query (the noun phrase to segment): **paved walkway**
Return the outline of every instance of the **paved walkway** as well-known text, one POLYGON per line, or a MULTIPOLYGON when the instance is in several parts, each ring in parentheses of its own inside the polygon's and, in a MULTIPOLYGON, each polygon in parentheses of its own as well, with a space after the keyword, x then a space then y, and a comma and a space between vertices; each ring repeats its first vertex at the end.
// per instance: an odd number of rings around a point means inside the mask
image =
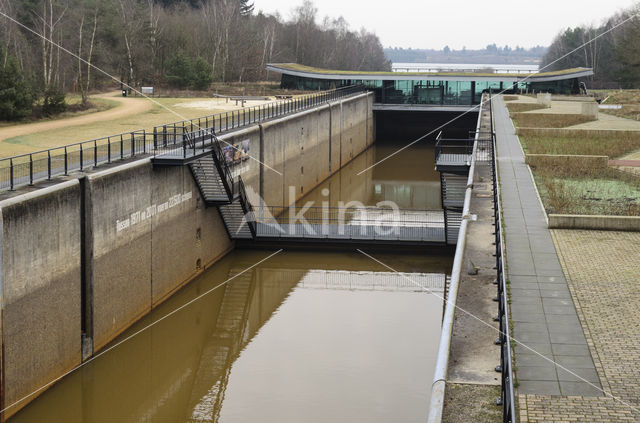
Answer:
POLYGON ((508 277, 511 283, 511 312, 514 340, 522 343, 515 346, 516 377, 519 384, 518 394, 559 395, 570 396, 602 396, 600 381, 597 373, 548 228, 544 213, 538 199, 535 186, 527 166, 524 162, 524 156, 502 98, 497 97, 494 101, 495 128, 497 135, 497 149, 503 213, 505 222, 508 277), (541 354, 577 374, 579 378, 543 358, 541 354))

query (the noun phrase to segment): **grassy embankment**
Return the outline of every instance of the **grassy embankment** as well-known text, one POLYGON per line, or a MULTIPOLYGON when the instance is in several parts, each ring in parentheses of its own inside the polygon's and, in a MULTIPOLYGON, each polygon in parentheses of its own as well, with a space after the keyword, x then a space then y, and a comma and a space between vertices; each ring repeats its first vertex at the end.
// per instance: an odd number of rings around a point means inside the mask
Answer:
POLYGON ((519 127, 534 128, 563 128, 588 122, 594 121, 596 119, 590 116, 578 114, 563 114, 541 113, 527 113, 513 112, 510 114, 515 126, 519 127))
MULTIPOLYGON (((631 175, 610 167, 602 168, 585 166, 583 161, 579 159, 564 162, 561 166, 551 157, 536 159, 536 164, 532 169, 543 202, 548 213, 594 215, 631 215, 640 216, 640 178, 631 175)), ((604 155, 615 158, 640 149, 640 134, 635 134, 622 132, 620 135, 574 130, 561 137, 537 136, 528 135, 519 137, 526 154, 568 155, 604 155)))
POLYGON ((546 107, 544 105, 536 103, 507 103, 506 105, 511 115, 512 114, 531 111, 536 110, 545 109, 546 107))
POLYGON ((598 90, 597 95, 603 100, 602 104, 617 105, 621 105, 622 109, 601 109, 599 112, 611 115, 640 121, 640 90, 598 90))

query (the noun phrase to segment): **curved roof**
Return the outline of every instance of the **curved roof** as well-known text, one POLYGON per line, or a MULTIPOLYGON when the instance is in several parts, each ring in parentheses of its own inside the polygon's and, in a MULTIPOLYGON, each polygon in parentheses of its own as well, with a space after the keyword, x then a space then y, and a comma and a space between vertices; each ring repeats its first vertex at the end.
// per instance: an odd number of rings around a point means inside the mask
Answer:
POLYGON ((359 71, 329 70, 291 63, 266 64, 268 70, 293 76, 329 80, 341 80, 345 79, 362 80, 424 80, 475 81, 495 81, 518 82, 525 80, 532 82, 543 82, 569 79, 593 75, 593 70, 589 68, 574 68, 556 71, 526 74, 504 73, 460 72, 395 72, 359 71))

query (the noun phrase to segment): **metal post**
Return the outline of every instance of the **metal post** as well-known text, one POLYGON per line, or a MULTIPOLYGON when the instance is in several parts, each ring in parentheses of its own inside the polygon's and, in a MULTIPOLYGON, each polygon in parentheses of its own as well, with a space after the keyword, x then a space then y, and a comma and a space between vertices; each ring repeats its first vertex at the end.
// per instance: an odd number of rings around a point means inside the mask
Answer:
POLYGON ((166 147, 167 139, 166 141, 167 135, 167 130, 166 125, 163 125, 163 147, 166 147))
POLYGON ((30 181, 29 185, 33 185, 33 159, 32 154, 29 155, 30 159, 29 165, 30 169, 30 181))
POLYGON ((82 172, 83 168, 83 146, 81 142, 80 147, 80 169, 82 172))
POLYGON ((47 150, 48 156, 47 162, 48 172, 48 180, 51 180, 51 159, 51 150, 47 150))
POLYGON ((64 175, 66 176, 68 173, 68 159, 67 148, 65 145, 64 150, 64 175))
POLYGON ((131 133, 131 157, 134 157, 135 155, 135 137, 133 133, 131 133))
POLYGON ((97 144, 97 140, 94 140, 94 167, 97 167, 98 163, 98 153, 97 144))
POLYGON ((10 190, 13 191, 14 189, 14 171, 13 162, 13 158, 10 158, 10 190))
POLYGON ((124 142, 123 140, 123 136, 121 133, 120 138, 120 159, 122 160, 124 158, 123 147, 124 142))
MULTIPOLYGON (((108 142, 107 146, 108 148, 108 163, 111 163, 111 145, 110 138, 108 138, 108 142)), ((154 130, 154 150, 155 148, 155 131, 155 127, 154 130)))

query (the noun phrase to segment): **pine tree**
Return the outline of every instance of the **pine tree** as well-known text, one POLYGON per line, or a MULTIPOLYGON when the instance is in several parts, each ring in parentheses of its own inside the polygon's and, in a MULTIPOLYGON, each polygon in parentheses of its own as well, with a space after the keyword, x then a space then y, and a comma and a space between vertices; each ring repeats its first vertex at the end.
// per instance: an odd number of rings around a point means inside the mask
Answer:
POLYGON ((213 76, 211 67, 207 61, 200 57, 198 57, 195 62, 193 66, 193 70, 192 83, 193 88, 197 90, 204 90, 208 89, 210 85, 213 81, 213 76))
POLYGON ((0 120, 17 120, 25 117, 31 114, 34 100, 31 87, 26 80, 23 73, 14 57, 10 56, 6 56, 7 53, 2 45, 0 45, 0 59, 6 58, 6 60, 0 60, 0 120))

